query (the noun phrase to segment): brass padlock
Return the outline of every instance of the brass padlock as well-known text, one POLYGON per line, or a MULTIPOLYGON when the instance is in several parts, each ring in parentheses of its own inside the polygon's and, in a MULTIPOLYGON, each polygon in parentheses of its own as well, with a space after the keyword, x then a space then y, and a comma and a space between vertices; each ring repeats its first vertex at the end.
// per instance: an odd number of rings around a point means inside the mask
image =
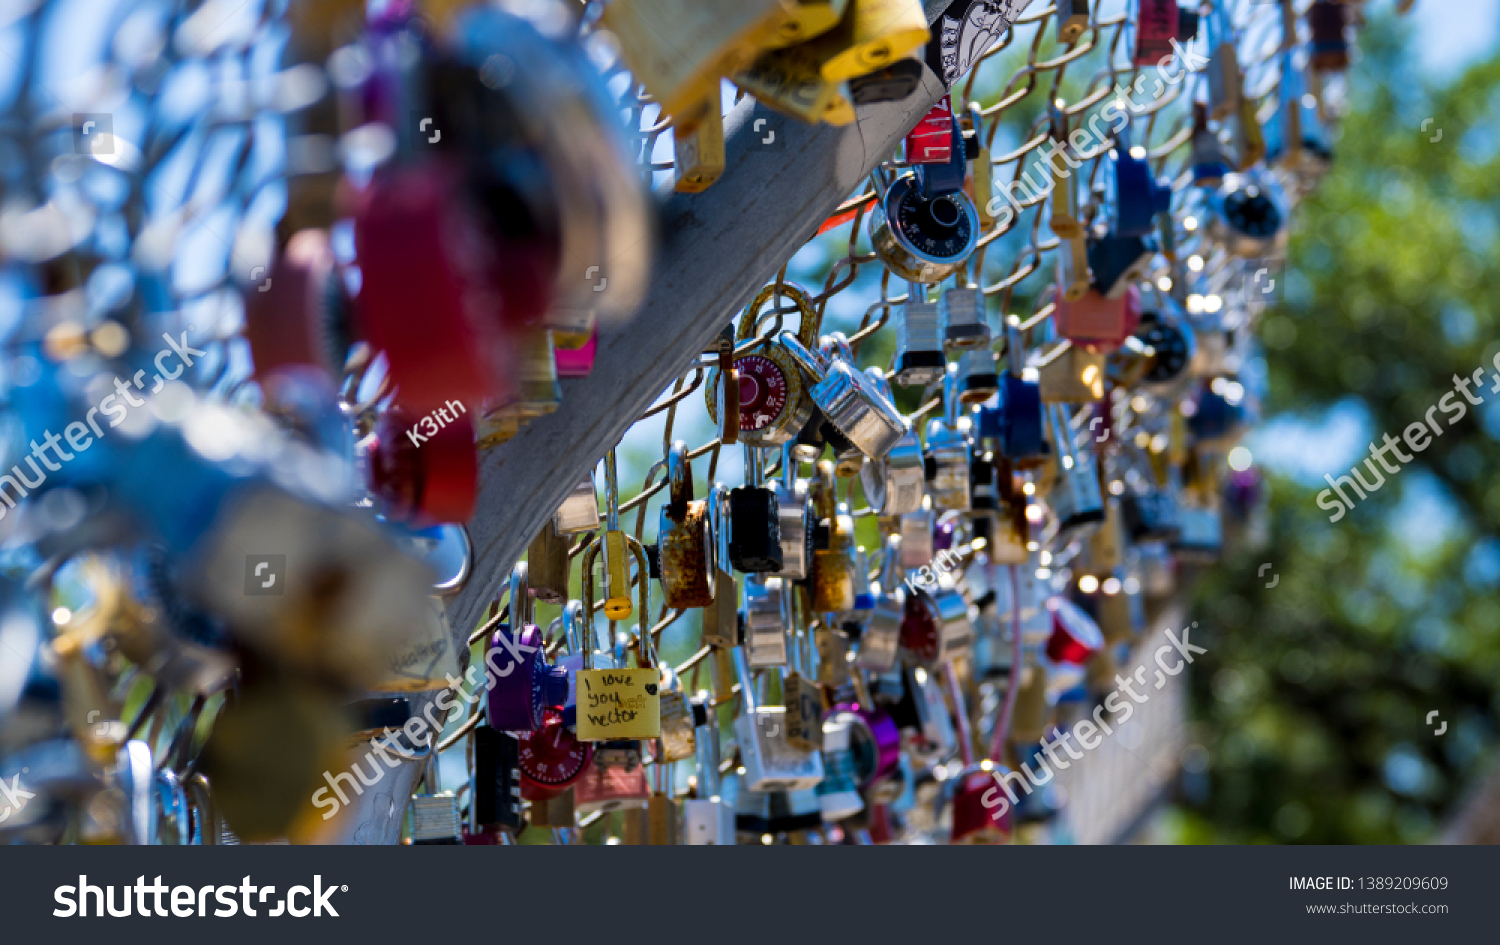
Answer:
POLYGON ((701 113, 703 117, 692 124, 680 123, 673 128, 675 181, 673 190, 683 193, 700 193, 717 181, 724 171, 726 163, 723 119, 716 87, 711 100, 692 109, 696 113, 701 113))
MULTIPOLYGON (((627 544, 628 537, 619 527, 619 503, 616 453, 612 447, 605 455, 605 486, 606 520, 604 534, 590 546, 602 548, 605 572, 604 589, 605 596, 604 613, 611 620, 622 620, 631 617, 629 550, 627 544)), ((592 588, 592 574, 587 563, 584 568, 585 588, 592 588)), ((643 562, 640 574, 643 583, 647 578, 646 568, 643 562)), ((648 621, 647 615, 642 614, 640 619, 648 621)), ((587 618, 592 619, 591 609, 587 618)))
POLYGON ((820 530, 826 534, 826 547, 820 548, 815 541, 812 575, 812 607, 815 612, 823 613, 848 611, 854 608, 853 554, 854 546, 852 518, 839 515, 833 462, 824 459, 818 463, 812 490, 820 530))
POLYGON ((805 592, 800 588, 792 587, 784 596, 788 624, 791 628, 791 651, 790 668, 783 674, 782 685, 783 704, 786 710, 787 743, 794 747, 809 751, 822 750, 822 715, 825 708, 822 691, 804 671, 808 669, 806 662, 811 659, 811 642, 801 617, 805 612, 799 601, 805 592))
POLYGON ((1093 351, 1069 341, 1064 341, 1044 353, 1037 352, 1030 366, 1037 370, 1039 390, 1042 401, 1047 404, 1095 402, 1103 398, 1106 356, 1103 352, 1093 351))
POLYGON ((543 603, 557 604, 566 600, 569 587, 570 563, 569 553, 570 543, 567 537, 559 533, 554 520, 549 519, 529 547, 527 557, 530 584, 532 596, 543 603))
POLYGON ((693 500, 693 484, 686 443, 680 440, 673 443, 667 459, 669 499, 660 510, 658 535, 661 581, 668 606, 674 608, 708 607, 715 601, 713 579, 717 566, 716 548, 710 536, 708 502, 693 500))
MULTIPOLYGON (((621 533, 637 563, 640 623, 638 627, 640 668, 582 669, 577 672, 577 736, 580 741, 603 741, 621 739, 653 739, 661 736, 660 674, 654 639, 650 632, 649 587, 648 564, 640 542, 621 533)), ((598 539, 583 553, 585 621, 592 621, 594 600, 593 563, 605 541, 598 539)))

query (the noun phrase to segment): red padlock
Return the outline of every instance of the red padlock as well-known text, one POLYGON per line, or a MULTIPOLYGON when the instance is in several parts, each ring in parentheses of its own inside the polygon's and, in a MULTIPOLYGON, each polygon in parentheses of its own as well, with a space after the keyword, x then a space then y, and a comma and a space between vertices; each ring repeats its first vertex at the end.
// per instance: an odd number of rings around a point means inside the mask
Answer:
POLYGON ((355 242, 362 283, 354 308, 365 337, 386 356, 403 405, 419 417, 454 400, 471 407, 505 401, 515 389, 515 345, 502 315, 501 258, 457 192, 458 165, 436 160, 418 166, 393 169, 380 174, 356 197, 355 242))
POLYGON ((971 844, 996 844, 1008 842, 1012 828, 1011 805, 999 780, 1009 769, 986 762, 965 768, 958 778, 958 782, 952 802, 952 821, 949 842, 971 844), (984 802, 987 794, 991 803, 984 802))
POLYGON ((326 230, 306 229, 294 234, 265 274, 265 278, 254 282, 246 291, 246 337, 249 343, 257 379, 263 379, 275 369, 296 365, 313 365, 337 377, 344 363, 346 322, 350 303, 344 290, 326 230))
POLYGON ((1079 301, 1069 302, 1059 294, 1054 294, 1056 309, 1053 315, 1054 324, 1060 336, 1096 352, 1110 352, 1116 350, 1138 329, 1141 318, 1141 299, 1139 287, 1132 285, 1119 299, 1109 299, 1092 287, 1079 301))
POLYGON ((580 779, 593 760, 595 743, 580 741, 565 726, 560 712, 549 710, 541 728, 535 731, 517 733, 519 744, 519 766, 522 780, 521 796, 529 800, 545 800, 556 796, 580 779))
POLYGON ((1173 41, 1178 38, 1179 16, 1177 0, 1139 0, 1133 63, 1138 68, 1156 65, 1175 52, 1173 41))
POLYGON ((905 152, 907 164, 948 164, 952 157, 953 117, 949 95, 944 95, 905 137, 905 152))
POLYGON ((1046 646, 1046 656, 1054 662, 1083 665, 1097 652, 1104 648, 1105 642, 1102 632, 1092 617, 1079 606, 1063 598, 1054 598, 1047 606, 1053 611, 1052 632, 1046 646))
POLYGON ((369 489, 386 500, 388 517, 395 520, 428 523, 465 523, 473 513, 477 492, 477 461, 473 426, 467 413, 453 414, 440 427, 431 414, 423 418, 395 406, 380 416, 375 436, 366 445, 369 489))

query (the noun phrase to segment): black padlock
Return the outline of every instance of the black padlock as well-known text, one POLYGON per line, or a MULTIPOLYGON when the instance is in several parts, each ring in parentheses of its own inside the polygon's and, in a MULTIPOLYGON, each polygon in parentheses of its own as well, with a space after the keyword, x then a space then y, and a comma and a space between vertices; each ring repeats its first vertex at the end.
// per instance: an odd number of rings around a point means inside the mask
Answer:
POLYGON ((474 729, 474 771, 471 819, 471 832, 477 833, 480 828, 497 827, 511 831, 519 830, 523 822, 520 790, 519 741, 514 735, 483 725, 474 729))
POLYGON ((852 103, 856 108, 868 104, 901 101, 911 95, 920 83, 924 66, 920 60, 909 58, 899 60, 875 72, 848 79, 849 94, 852 103))
POLYGON ((760 451, 757 447, 745 444, 747 485, 731 490, 729 494, 729 553, 732 567, 744 573, 773 573, 782 570, 784 562, 780 541, 779 504, 775 492, 763 486, 764 467, 760 451))
POLYGON ((1141 281, 1145 277, 1146 267, 1156 250, 1144 237, 1111 235, 1091 238, 1087 240, 1087 259, 1093 278, 1093 287, 1107 298, 1116 298, 1133 283, 1141 281))

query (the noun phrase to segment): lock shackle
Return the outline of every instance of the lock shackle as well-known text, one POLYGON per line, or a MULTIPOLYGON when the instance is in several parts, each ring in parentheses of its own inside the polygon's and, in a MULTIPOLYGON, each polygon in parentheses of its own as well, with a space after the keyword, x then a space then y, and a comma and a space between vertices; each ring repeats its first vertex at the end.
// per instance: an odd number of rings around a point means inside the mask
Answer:
POLYGON ((760 318, 760 311, 768 301, 778 294, 791 300, 798 310, 800 321, 796 336, 807 348, 816 345, 821 323, 821 316, 815 308, 807 291, 794 283, 784 282, 779 285, 773 283, 764 287, 747 308, 737 329, 736 342, 748 341, 754 337, 760 318))
POLYGON ((529 566, 524 560, 514 565, 509 583, 510 622, 514 633, 519 633, 524 626, 535 624, 534 603, 529 591, 529 566))
POLYGON ((1065 405, 1059 404, 1054 404, 1049 407, 1048 415, 1059 457, 1059 465, 1062 456, 1066 455, 1071 460, 1073 469, 1080 466, 1080 460, 1076 444, 1073 437, 1070 419, 1067 414, 1065 405))
POLYGON ((619 531, 619 499, 616 451, 612 448, 604 455, 605 477, 606 529, 610 531, 619 531))
POLYGON ((865 369, 865 373, 870 379, 877 392, 888 402, 894 405, 894 393, 885 372, 877 366, 871 366, 865 369))
POLYGON ((672 445, 667 458, 667 474, 669 485, 669 500, 666 510, 669 517, 679 523, 686 517, 688 503, 694 500, 694 489, 690 464, 688 458, 688 447, 684 440, 675 440, 672 445))
POLYGON ((813 484, 816 489, 816 494, 814 499, 816 512, 819 518, 826 518, 829 522, 829 535, 830 547, 838 529, 837 517, 838 519, 835 470, 833 462, 825 459, 818 462, 813 484))
POLYGON ((957 432, 959 408, 960 402, 958 397, 956 377, 956 365, 950 364, 946 366, 942 384, 944 423, 948 429, 957 432))
POLYGON ((901 585, 900 553, 902 540, 900 534, 891 534, 886 536, 883 548, 879 576, 882 594, 888 596, 895 596, 901 585))
POLYGON ((764 471, 764 458, 760 448, 746 441, 744 445, 744 456, 745 478, 747 486, 758 488, 763 486, 765 478, 764 471))
POLYGON ((795 486, 797 478, 798 464, 794 451, 795 439, 782 443, 781 453, 780 484, 790 494, 795 494, 795 486))
POLYGON ((711 531, 710 540, 715 544, 717 569, 727 571, 730 567, 730 537, 725 506, 728 501, 728 488, 722 483, 715 483, 709 494, 708 503, 709 522, 711 531))
POLYGON ((632 536, 626 536, 627 544, 637 563, 639 606, 639 650, 641 658, 648 667, 659 670, 657 652, 653 635, 650 631, 649 590, 649 566, 643 544, 632 536))
POLYGON ((793 360, 816 380, 821 381, 826 374, 829 366, 820 355, 801 342, 799 338, 783 328, 777 339, 786 351, 792 356, 793 360))
POLYGON ((585 638, 585 632, 592 630, 591 625, 587 620, 583 603, 575 599, 567 601, 561 618, 565 636, 571 653, 579 655, 582 661, 582 670, 593 670, 592 653, 595 640, 585 638))
POLYGON ((843 332, 835 331, 820 338, 819 348, 821 353, 830 361, 836 358, 841 359, 853 366, 856 360, 850 344, 843 332))

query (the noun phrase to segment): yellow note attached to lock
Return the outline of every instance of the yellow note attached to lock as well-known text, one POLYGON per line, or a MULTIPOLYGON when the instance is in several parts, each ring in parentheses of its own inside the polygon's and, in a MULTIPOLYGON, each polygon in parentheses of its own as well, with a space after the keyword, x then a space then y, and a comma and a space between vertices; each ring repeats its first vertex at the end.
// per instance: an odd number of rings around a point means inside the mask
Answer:
POLYGON ((654 668, 582 670, 577 673, 577 737, 584 741, 598 741, 618 739, 652 739, 661 735, 660 702, 660 672, 654 668))

